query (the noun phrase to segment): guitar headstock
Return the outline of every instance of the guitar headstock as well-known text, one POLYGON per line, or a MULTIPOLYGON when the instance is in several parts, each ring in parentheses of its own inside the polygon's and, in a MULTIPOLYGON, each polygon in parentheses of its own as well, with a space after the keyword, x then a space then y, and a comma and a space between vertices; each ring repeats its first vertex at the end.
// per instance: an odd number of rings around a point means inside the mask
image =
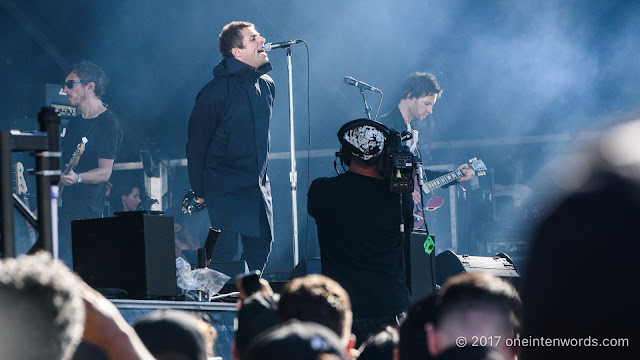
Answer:
POLYGON ((27 192, 27 186, 24 175, 24 167, 22 163, 21 162, 17 162, 15 166, 16 186, 16 193, 19 195, 25 195, 27 192))
POLYGON ((474 157, 474 158, 470 159, 469 162, 469 166, 475 171, 477 176, 481 176, 486 175, 487 168, 483 161, 478 159, 474 157))

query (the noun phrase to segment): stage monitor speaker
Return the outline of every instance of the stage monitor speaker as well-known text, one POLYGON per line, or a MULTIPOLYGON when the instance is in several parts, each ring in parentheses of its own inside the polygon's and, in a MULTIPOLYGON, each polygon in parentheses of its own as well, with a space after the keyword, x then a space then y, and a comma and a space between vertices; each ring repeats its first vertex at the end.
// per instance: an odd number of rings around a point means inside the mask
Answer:
POLYGON ((151 215, 144 212, 133 212, 114 217, 72 221, 72 233, 73 269, 92 287, 103 291, 110 289, 125 290, 128 298, 143 299, 177 296, 175 256, 175 247, 173 227, 173 218, 157 215, 151 215))
POLYGON ((305 276, 309 274, 321 274, 321 257, 314 257, 312 258, 302 259, 295 267, 292 271, 289 278, 292 279, 305 276))
MULTIPOLYGON (((409 269, 410 289, 412 298, 416 301, 435 292, 435 281, 433 269, 433 263, 435 250, 432 246, 430 255, 425 249, 425 244, 428 234, 423 231, 413 231, 410 237, 409 252, 410 256, 409 263, 409 269)), ((433 234, 431 239, 434 239, 433 234)))
POLYGON ((486 272, 509 281, 518 289, 520 285, 520 276, 512 260, 508 255, 503 253, 490 257, 459 255, 450 250, 446 250, 436 256, 435 262, 436 280, 437 284, 441 286, 450 277, 465 272, 469 273, 480 272, 486 272))
POLYGON ((222 273, 232 278, 227 281, 227 284, 235 284, 235 277, 240 274, 244 274, 249 272, 248 267, 245 260, 236 260, 238 261, 218 262, 211 262, 208 266, 208 268, 222 273))

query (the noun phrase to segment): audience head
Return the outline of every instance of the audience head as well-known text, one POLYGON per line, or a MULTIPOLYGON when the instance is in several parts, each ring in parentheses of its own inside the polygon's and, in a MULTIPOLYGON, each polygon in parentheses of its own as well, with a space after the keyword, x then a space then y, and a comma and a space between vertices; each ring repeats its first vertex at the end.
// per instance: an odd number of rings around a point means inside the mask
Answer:
POLYGON ((149 351, 159 360, 205 360, 212 355, 216 335, 215 330, 207 320, 192 313, 176 310, 157 310, 138 319, 134 326, 136 332, 149 351))
POLYGON ((291 320, 277 325, 268 331, 264 332, 253 341, 247 352, 246 360, 335 360, 346 359, 345 354, 345 349, 339 337, 331 330, 322 325, 311 322, 302 322, 295 320, 291 320))
POLYGON ((270 328, 276 324, 277 296, 265 295, 261 293, 256 293, 243 301, 237 315, 236 330, 234 341, 232 347, 233 356, 235 360, 246 359, 246 352, 252 340, 256 338, 260 333, 270 328))
POLYGON ((280 292, 280 298, 277 313, 279 321, 283 322, 292 319, 322 324, 332 330, 341 337, 346 346, 352 341, 351 336, 352 314, 350 299, 345 289, 332 279, 323 275, 313 274, 293 279, 284 285, 280 292))
POLYGON ((575 346, 523 346, 523 358, 565 359, 570 358, 590 359, 615 358, 629 358, 637 356, 630 346, 594 346, 593 339, 601 342, 605 339, 629 339, 632 334, 639 334, 640 296, 629 275, 637 273, 637 255, 640 250, 636 229, 640 212, 640 135, 640 118, 616 126, 606 131, 591 145, 570 153, 561 160, 567 165, 559 177, 559 183, 564 187, 534 233, 532 238, 527 266, 523 275, 524 339, 591 339, 589 345, 575 346))
POLYGON ((425 325, 435 320, 435 311, 436 295, 430 295, 418 301, 411 306, 408 311, 405 319, 401 324, 399 328, 399 337, 398 352, 400 360, 428 360, 433 358, 427 350, 426 333, 425 325))
POLYGON ((358 360, 389 360, 398 358, 397 349, 399 342, 399 337, 397 329, 389 326, 384 330, 372 336, 363 343, 359 349, 359 353, 358 360))
POLYGON ((447 280, 438 294, 436 300, 436 316, 432 323, 426 324, 428 349, 431 355, 437 356, 448 348, 457 346, 456 339, 464 337, 470 345, 474 337, 502 337, 496 349, 502 351, 506 358, 515 358, 518 352, 517 348, 507 346, 507 339, 514 339, 519 332, 521 315, 521 300, 515 288, 507 281, 487 273, 462 273, 447 280))
POLYGON ((0 261, 0 311, 1 315, 0 326, 0 359, 70 359, 81 340, 84 329, 85 313, 81 292, 78 285, 82 280, 61 262, 52 258, 49 253, 41 252, 34 255, 23 255, 17 258, 8 258, 0 261))

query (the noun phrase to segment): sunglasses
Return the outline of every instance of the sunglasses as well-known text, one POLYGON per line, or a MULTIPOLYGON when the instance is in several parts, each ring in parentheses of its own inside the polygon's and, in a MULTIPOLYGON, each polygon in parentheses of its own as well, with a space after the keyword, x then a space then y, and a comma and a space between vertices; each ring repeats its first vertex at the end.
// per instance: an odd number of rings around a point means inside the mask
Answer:
POLYGON ((74 85, 74 83, 88 83, 92 81, 84 80, 68 80, 68 81, 64 83, 63 88, 65 87, 69 89, 72 89, 74 85))

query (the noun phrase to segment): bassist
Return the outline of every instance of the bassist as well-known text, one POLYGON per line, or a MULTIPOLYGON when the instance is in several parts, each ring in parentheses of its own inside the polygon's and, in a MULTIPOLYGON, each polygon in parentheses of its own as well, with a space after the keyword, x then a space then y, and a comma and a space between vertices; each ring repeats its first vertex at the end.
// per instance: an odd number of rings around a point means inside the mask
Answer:
MULTIPOLYGON (((66 133, 62 141, 62 164, 69 164, 73 153, 86 137, 86 146, 76 166, 61 176, 60 183, 65 186, 61 198, 62 206, 59 212, 59 250, 60 258, 71 267, 71 221, 75 220, 101 217, 103 212, 106 182, 110 179, 115 158, 123 136, 118 119, 106 106, 101 99, 108 83, 108 78, 102 69, 93 63, 84 61, 72 66, 66 77, 63 89, 71 105, 80 109, 81 116, 71 119, 66 129, 66 133)), ((63 165, 62 170, 66 172, 68 165, 63 165)))

